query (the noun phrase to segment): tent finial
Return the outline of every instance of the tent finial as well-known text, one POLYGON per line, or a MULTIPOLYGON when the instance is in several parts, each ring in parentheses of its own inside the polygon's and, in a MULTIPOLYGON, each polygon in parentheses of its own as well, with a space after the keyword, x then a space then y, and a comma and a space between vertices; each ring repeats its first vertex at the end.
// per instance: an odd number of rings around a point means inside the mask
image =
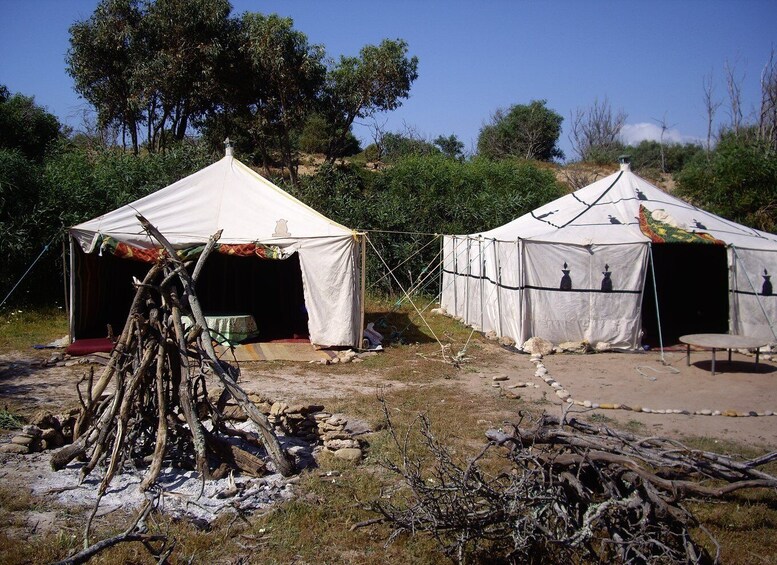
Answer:
POLYGON ((625 154, 618 156, 618 161, 620 164, 620 171, 630 171, 631 169, 630 165, 631 157, 632 156, 625 154))
POLYGON ((233 153, 232 144, 231 140, 227 137, 224 141, 225 149, 225 156, 233 156, 233 153))

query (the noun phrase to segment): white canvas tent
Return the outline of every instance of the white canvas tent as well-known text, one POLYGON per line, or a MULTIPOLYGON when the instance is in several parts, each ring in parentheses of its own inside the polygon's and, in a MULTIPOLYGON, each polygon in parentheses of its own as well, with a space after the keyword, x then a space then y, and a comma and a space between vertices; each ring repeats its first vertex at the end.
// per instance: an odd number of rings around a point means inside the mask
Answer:
POLYGON ((71 268, 70 286, 71 338, 105 337, 107 322, 119 333, 131 301, 131 276, 142 278, 149 264, 131 260, 157 247, 135 218, 140 212, 179 250, 201 246, 221 228, 220 252, 211 255, 196 288, 204 309, 255 314, 261 339, 268 337, 282 338, 308 334, 312 343, 330 346, 358 346, 362 330, 364 236, 329 219, 300 202, 233 157, 229 149, 223 159, 175 183, 102 216, 70 228, 71 268))
POLYGON ((622 164, 620 171, 490 231, 475 234, 445 236, 443 246, 442 306, 446 311, 478 329, 513 338, 518 344, 536 335, 557 344, 568 341, 606 342, 615 348, 634 349, 641 347, 644 339, 660 330, 669 341, 686 333, 734 333, 776 341, 777 301, 770 278, 777 270, 777 236, 739 225, 674 198, 631 172, 628 164, 622 164))

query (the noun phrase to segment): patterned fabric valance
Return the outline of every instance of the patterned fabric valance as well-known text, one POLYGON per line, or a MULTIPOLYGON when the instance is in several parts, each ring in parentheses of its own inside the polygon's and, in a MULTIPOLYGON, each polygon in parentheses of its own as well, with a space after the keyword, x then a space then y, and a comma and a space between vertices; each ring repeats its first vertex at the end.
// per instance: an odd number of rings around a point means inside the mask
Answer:
POLYGON ((639 212, 639 223, 642 233, 654 243, 698 243, 722 245, 726 243, 705 232, 693 232, 674 226, 655 217, 653 212, 640 205, 639 212))
MULTIPOLYGON (((116 240, 108 236, 99 236, 98 247, 100 253, 108 253, 121 258, 150 263, 154 263, 167 253, 161 248, 139 248, 116 240)), ((243 244, 216 244, 214 250, 224 254, 242 257, 257 257, 263 259, 284 259, 288 257, 279 247, 252 242, 243 244)), ((206 245, 198 245, 187 248, 177 250, 178 258, 184 261, 195 259, 201 254, 206 245)))

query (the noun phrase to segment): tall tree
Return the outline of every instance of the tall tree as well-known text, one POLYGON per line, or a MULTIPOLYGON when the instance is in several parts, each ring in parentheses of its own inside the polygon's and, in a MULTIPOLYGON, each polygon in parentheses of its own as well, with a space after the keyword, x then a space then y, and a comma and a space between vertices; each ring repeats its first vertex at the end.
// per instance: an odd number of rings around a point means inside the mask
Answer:
POLYGON ((139 83, 137 73, 138 60, 145 58, 140 35, 140 26, 143 15, 140 0, 103 0, 98 5, 92 16, 86 20, 77 22, 70 27, 70 47, 67 57, 67 71, 75 82, 75 90, 96 109, 100 128, 115 125, 120 126, 124 135, 129 134, 133 151, 137 154, 139 147, 139 127, 144 121, 142 87, 139 83))
POLYGON ((243 16, 241 51, 245 58, 247 75, 243 95, 250 114, 249 121, 246 125, 257 143, 264 166, 268 168, 271 161, 270 150, 277 147, 282 164, 288 168, 292 182, 297 184, 297 144, 295 138, 302 130, 308 117, 315 108, 317 99, 323 85, 326 72, 323 47, 310 44, 305 34, 293 28, 293 20, 275 15, 266 16, 255 13, 247 13, 243 16))
POLYGON ((129 135, 134 153, 138 152, 141 139, 141 128, 145 125, 145 137, 149 150, 164 149, 167 135, 180 140, 184 137, 192 119, 202 115, 215 104, 217 73, 226 50, 225 40, 230 37, 229 0, 102 0, 90 18, 76 23, 70 28, 70 48, 67 59, 69 74, 75 79, 75 90, 96 108, 101 126, 118 125, 129 135))
POLYGON ((418 76, 418 60, 417 56, 407 57, 408 47, 404 40, 383 40, 378 46, 368 45, 362 48, 358 57, 342 57, 328 72, 322 98, 321 111, 330 125, 330 141, 326 156, 329 162, 333 162, 346 145, 351 127, 356 119, 374 116, 378 112, 394 110, 408 97, 411 86, 418 76))
POLYGON ((4 85, 0 85, 0 149, 15 149, 21 152, 26 158, 41 162, 49 146, 60 136, 61 125, 56 117, 35 103, 34 98, 17 93, 12 95, 4 85))
POLYGON ((225 50, 231 47, 230 42, 232 27, 230 20, 231 5, 229 0, 156 0, 149 3, 143 19, 143 37, 146 43, 146 60, 136 60, 137 73, 143 88, 148 127, 146 135, 151 148, 165 148, 167 134, 177 140, 183 140, 192 120, 203 115, 216 104, 220 65, 226 58, 225 50))
POLYGON ((509 157, 546 161, 565 157, 557 145, 560 134, 563 117, 547 107, 547 100, 534 100, 527 105, 521 104, 511 106, 508 110, 498 109, 492 117, 490 123, 481 128, 477 145, 479 154, 489 159, 503 159, 509 157))

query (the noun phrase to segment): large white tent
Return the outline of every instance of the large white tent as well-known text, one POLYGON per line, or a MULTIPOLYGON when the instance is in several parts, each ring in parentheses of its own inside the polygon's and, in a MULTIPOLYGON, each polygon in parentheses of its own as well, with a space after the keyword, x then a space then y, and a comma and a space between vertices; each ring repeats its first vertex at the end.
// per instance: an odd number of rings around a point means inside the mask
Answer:
POLYGON ((118 332, 127 314, 132 293, 131 276, 141 278, 149 264, 130 260, 152 257, 158 245, 145 232, 135 216, 142 214, 180 251, 204 245, 213 234, 222 229, 218 252, 210 256, 196 289, 205 309, 249 313, 257 317, 259 337, 294 337, 307 334, 313 344, 332 346, 358 346, 363 327, 363 268, 364 236, 331 220, 297 200, 233 157, 228 149, 226 157, 185 178, 136 201, 69 229, 71 254, 70 302, 72 339, 104 337, 107 322, 118 332))
POLYGON ((442 306, 448 313, 485 332, 492 331, 520 342, 537 335, 557 344, 568 341, 605 342, 615 349, 638 349, 648 333, 673 338, 689 333, 734 333, 776 341, 777 301, 770 278, 777 269, 777 236, 749 228, 707 212, 667 194, 632 172, 628 164, 621 164, 621 170, 490 231, 474 234, 445 236, 443 246, 442 306))

